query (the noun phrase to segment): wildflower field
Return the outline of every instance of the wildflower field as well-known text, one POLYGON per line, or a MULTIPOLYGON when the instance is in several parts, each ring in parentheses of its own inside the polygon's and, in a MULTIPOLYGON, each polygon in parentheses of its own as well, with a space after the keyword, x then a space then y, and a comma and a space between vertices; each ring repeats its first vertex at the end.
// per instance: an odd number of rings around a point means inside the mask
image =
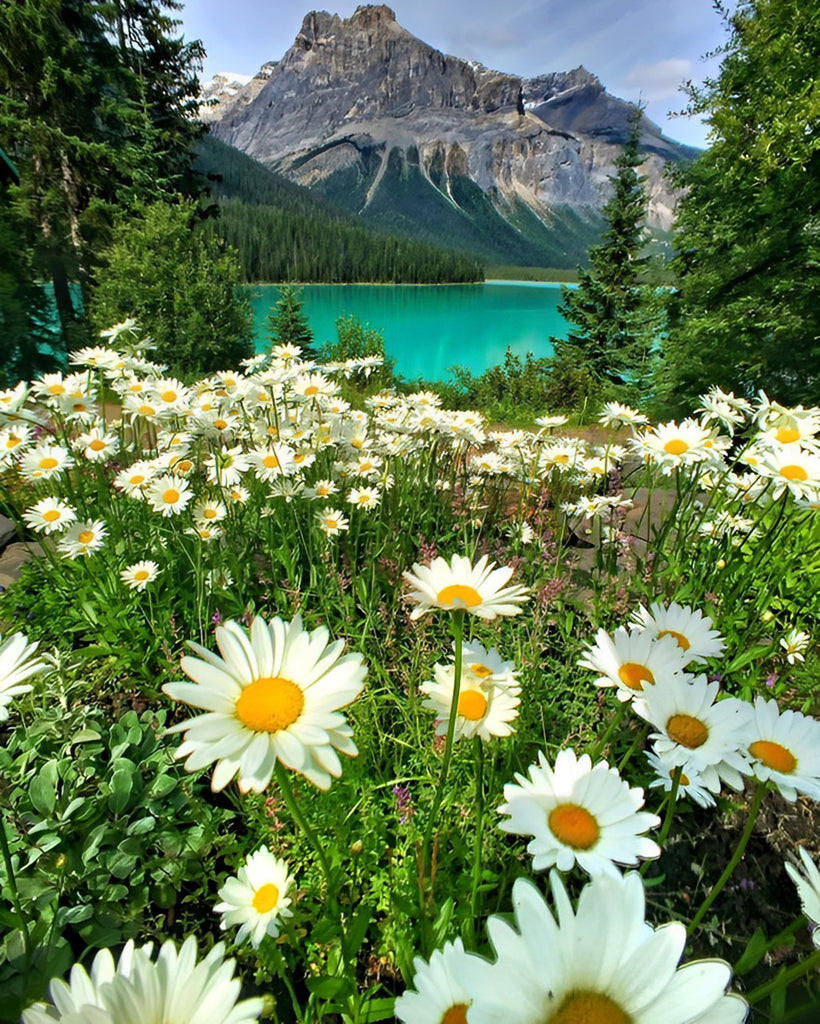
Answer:
POLYGON ((289 345, 189 386, 149 361, 138 327, 129 321, 107 332, 106 345, 74 352, 72 369, 0 393, 0 507, 36 547, 18 582, 0 596, 0 878, 0 1020, 28 1024, 215 1024, 401 1021, 405 1024, 710 1024, 817 1020, 820 990, 820 895, 816 803, 820 795, 820 741, 817 636, 820 557, 820 411, 712 391, 685 422, 657 424, 615 402, 604 408, 594 441, 564 434, 565 418, 544 415, 535 432, 490 430, 479 413, 444 411, 433 392, 400 395, 367 387, 376 358, 315 366, 289 345))

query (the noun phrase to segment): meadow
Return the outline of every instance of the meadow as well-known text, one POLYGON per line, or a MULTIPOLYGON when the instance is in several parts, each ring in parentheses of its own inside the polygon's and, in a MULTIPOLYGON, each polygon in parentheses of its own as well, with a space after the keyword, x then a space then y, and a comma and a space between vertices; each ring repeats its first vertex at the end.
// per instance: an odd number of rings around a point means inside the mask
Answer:
POLYGON ((287 344, 190 385, 166 375, 135 322, 104 331, 104 344, 72 353, 70 369, 0 392, 1 507, 37 549, 16 583, 0 596, 0 835, 4 902, 0 903, 0 1021, 94 1024, 401 1021, 408 1024, 688 1024, 812 1020, 820 1001, 820 888, 816 825, 820 783, 817 629, 820 558, 820 410, 785 406, 761 392, 753 402, 713 388, 684 421, 652 424, 638 411, 610 402, 587 440, 546 409, 533 430, 494 430, 479 412, 445 411, 434 392, 400 394, 371 387, 378 357, 316 366, 287 344))

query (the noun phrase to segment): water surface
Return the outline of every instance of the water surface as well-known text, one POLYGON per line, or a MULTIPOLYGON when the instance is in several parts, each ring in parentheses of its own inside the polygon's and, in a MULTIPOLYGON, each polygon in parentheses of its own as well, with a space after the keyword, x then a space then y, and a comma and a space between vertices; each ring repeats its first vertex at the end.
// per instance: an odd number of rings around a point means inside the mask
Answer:
MULTIPOLYGON (((336 339, 336 318, 353 314, 364 324, 383 333, 387 354, 397 359, 396 372, 407 378, 443 379, 449 376, 448 368, 459 363, 476 374, 503 361, 507 347, 519 355, 551 356, 550 336, 565 337, 567 325, 556 309, 561 297, 561 285, 549 283, 489 282, 472 285, 306 285, 301 287, 301 299, 317 345, 336 339)), ((253 298, 257 344, 263 348, 266 342, 265 320, 281 291, 277 285, 254 285, 253 298)))

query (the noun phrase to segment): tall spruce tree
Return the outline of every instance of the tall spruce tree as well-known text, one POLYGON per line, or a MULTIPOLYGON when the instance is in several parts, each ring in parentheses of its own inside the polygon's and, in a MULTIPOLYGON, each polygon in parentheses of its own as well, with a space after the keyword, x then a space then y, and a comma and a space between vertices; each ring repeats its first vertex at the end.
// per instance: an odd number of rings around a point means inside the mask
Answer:
POLYGON ((653 288, 644 281, 648 259, 641 254, 647 238, 645 223, 648 201, 643 178, 637 169, 643 161, 640 151, 641 109, 635 108, 627 139, 615 163, 616 174, 609 177, 614 193, 603 209, 606 225, 601 244, 589 249, 589 268, 579 268, 577 288, 564 287, 559 311, 572 326, 566 340, 552 338, 555 355, 553 375, 558 392, 576 391, 575 401, 605 395, 640 396, 649 375, 649 358, 659 326, 660 305, 653 288))
POLYGON ((718 75, 700 87, 690 87, 690 113, 703 115, 710 126, 710 147, 677 177, 686 192, 678 205, 675 266, 678 287, 671 306, 669 339, 664 343, 663 394, 669 413, 691 408, 699 394, 714 384, 750 396, 760 387, 782 402, 820 403, 820 303, 816 292, 820 254, 820 0, 741 0, 733 14, 721 7, 729 34, 718 75))
POLYGON ((268 335, 272 345, 291 344, 299 346, 302 351, 302 358, 308 360, 316 360, 316 351, 313 345, 314 336, 308 320, 304 313, 299 289, 291 285, 287 285, 282 288, 279 299, 267 318, 268 335))

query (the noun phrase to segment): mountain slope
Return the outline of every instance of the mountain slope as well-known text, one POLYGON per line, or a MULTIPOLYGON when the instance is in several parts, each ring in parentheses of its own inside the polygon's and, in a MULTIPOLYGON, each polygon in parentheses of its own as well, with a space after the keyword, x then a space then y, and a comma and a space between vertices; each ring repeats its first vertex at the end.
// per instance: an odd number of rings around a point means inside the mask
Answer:
MULTIPOLYGON (((296 40, 280 62, 269 63, 248 86, 240 86, 208 111, 216 135, 269 167, 339 203, 371 223, 427 240, 446 238, 448 243, 498 261, 574 266, 600 231, 600 210, 609 195, 609 178, 633 107, 607 94, 598 80, 583 69, 526 80, 440 53, 401 28, 389 7, 360 7, 349 20, 320 11, 307 14, 296 40)), ((667 162, 688 159, 692 151, 665 138, 654 124, 644 120, 643 131, 651 225, 662 230, 670 226, 674 196, 662 173, 667 162)))

